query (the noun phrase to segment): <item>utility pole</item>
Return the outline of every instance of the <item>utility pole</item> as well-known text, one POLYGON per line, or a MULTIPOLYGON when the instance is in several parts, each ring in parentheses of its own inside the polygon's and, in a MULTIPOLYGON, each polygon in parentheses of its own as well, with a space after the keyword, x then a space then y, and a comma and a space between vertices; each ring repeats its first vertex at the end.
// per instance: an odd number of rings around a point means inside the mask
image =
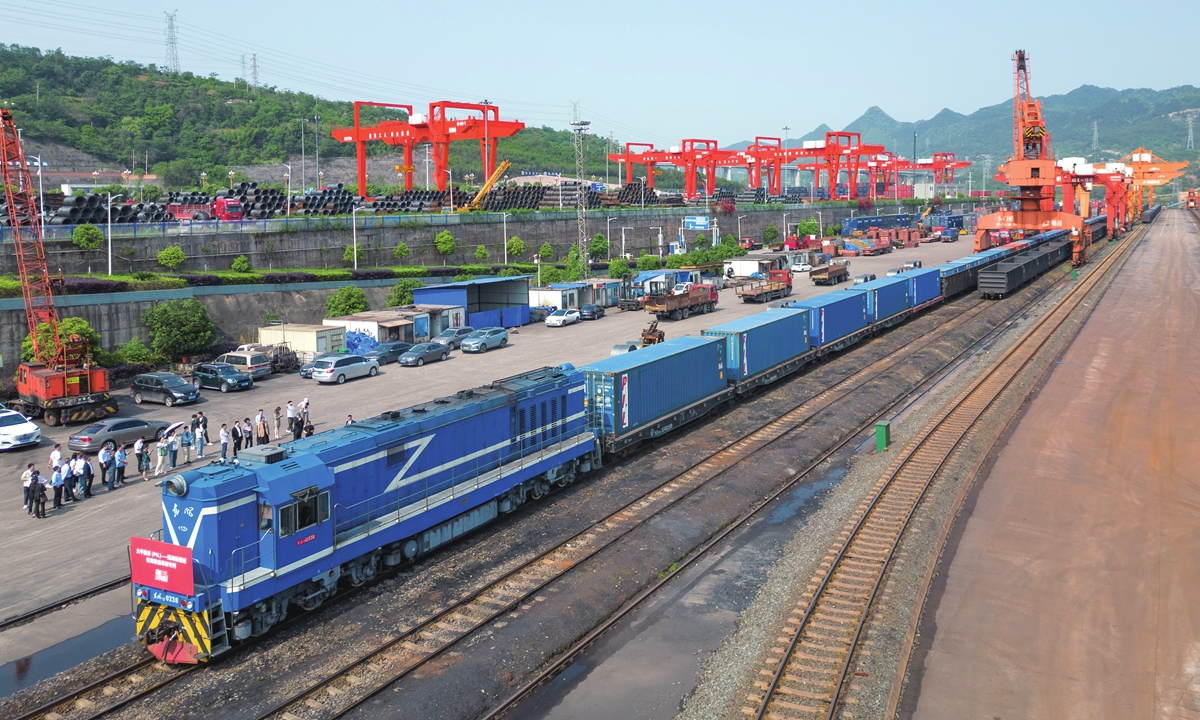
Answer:
POLYGON ((314 145, 315 167, 315 172, 318 179, 318 188, 320 185, 319 157, 319 114, 314 114, 314 121, 315 125, 314 130, 314 145))
POLYGON ((297 121, 301 123, 301 129, 300 134, 302 142, 301 161, 300 187, 302 195, 306 186, 306 170, 305 165, 306 151, 305 147, 306 135, 306 119, 302 118, 297 121))
POLYGON ((981 184, 981 189, 986 195, 987 189, 987 180, 990 174, 991 164, 992 159, 990 155, 984 154, 980 156, 984 159, 983 172, 983 176, 981 184))
POLYGON ((166 68, 168 72, 175 74, 180 74, 180 66, 178 53, 176 27, 175 23, 177 11, 170 13, 163 12, 166 18, 166 68))
POLYGON ((1188 135, 1186 147, 1188 151, 1195 151, 1193 129, 1194 116, 1189 115, 1187 120, 1188 128, 1188 135))
POLYGON ((251 87, 253 92, 257 93, 259 80, 258 71, 257 54, 252 55, 251 70, 251 87))
POLYGON ((576 202, 577 208, 577 251, 582 265, 584 278, 588 273, 588 249, 586 223, 586 209, 587 189, 584 183, 584 137, 590 121, 578 120, 578 103, 576 101, 573 114, 574 118, 571 123, 575 136, 576 173, 579 180, 579 184, 576 202))

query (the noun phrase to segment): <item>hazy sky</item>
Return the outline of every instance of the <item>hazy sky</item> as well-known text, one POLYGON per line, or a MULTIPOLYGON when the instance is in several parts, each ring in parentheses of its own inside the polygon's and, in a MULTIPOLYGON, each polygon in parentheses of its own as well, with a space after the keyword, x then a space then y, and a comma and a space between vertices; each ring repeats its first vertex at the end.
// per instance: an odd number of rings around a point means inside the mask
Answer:
POLYGON ((1200 56, 1186 48, 1187 34, 1170 39, 1171 29, 1200 26, 1200 3, 1195 0, 1056 2, 785 2, 677 1, 546 2, 457 0, 413 3, 292 0, 288 3, 214 0, 165 4, 138 0, 110 3, 69 0, 1 0, 0 42, 61 49, 66 53, 161 64, 164 59, 164 10, 176 10, 181 69, 228 79, 240 76, 242 57, 257 54, 260 83, 341 100, 370 100, 422 105, 432 100, 493 101, 504 116, 563 129, 570 120, 572 100, 598 134, 613 133, 618 140, 676 144, 683 137, 712 138, 726 144, 760 135, 798 137, 823 122, 839 129, 874 104, 904 122, 929 118, 945 107, 965 114, 1012 97, 1011 54, 1018 46, 1030 53, 1033 91, 1040 96, 1065 92, 1085 83, 1122 89, 1200 84, 1200 56))

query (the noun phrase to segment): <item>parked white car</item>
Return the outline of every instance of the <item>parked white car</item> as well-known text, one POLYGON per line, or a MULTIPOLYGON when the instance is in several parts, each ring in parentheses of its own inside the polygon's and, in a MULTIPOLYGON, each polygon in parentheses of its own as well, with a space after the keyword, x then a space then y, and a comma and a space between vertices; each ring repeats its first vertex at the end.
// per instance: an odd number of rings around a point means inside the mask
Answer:
POLYGON ((812 270, 814 267, 807 263, 801 263, 792 267, 792 273, 806 273, 812 270))
POLYGON ((318 382, 343 384, 346 380, 366 376, 375 376, 378 372, 378 362, 358 355, 347 355, 339 357, 323 357, 315 360, 312 377, 318 382))
POLYGON ((581 318, 579 311, 573 308, 556 310, 545 319, 545 324, 550 327, 559 327, 580 322, 581 318))
POLYGON ((40 428, 30 420, 16 410, 0 410, 0 450, 8 450, 27 445, 37 445, 41 439, 40 428))

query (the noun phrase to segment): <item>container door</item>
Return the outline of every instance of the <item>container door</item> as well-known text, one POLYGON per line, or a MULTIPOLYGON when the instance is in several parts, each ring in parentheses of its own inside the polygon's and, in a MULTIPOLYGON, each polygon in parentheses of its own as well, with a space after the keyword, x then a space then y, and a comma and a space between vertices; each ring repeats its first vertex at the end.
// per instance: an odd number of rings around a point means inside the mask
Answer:
POLYGON ((323 334, 319 334, 316 339, 317 341, 316 345, 316 349, 318 353, 324 353, 328 351, 328 341, 327 337, 323 334))

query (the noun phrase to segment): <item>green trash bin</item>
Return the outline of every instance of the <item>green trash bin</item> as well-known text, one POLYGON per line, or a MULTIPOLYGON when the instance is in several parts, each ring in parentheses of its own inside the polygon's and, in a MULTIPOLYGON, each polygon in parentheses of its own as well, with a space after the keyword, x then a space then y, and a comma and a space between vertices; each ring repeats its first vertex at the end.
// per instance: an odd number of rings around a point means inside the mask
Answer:
POLYGON ((890 421, 883 420, 876 423, 875 428, 876 452, 884 452, 890 445, 891 441, 890 434, 890 421))

